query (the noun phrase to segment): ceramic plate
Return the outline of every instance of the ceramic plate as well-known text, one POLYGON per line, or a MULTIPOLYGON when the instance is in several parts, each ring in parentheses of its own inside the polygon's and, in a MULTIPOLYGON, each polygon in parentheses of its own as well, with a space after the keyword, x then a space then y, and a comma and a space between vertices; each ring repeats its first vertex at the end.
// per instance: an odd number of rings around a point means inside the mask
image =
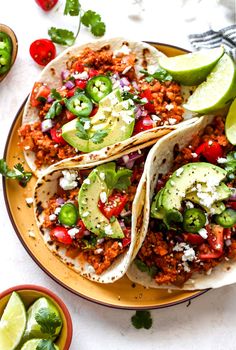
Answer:
MULTIPOLYGON (((34 216, 32 207, 28 207, 25 201, 25 197, 32 197, 33 193, 33 188, 36 181, 34 176, 25 188, 20 187, 16 181, 8 180, 3 182, 5 200, 9 215, 17 235, 25 248, 38 265, 50 276, 56 281, 72 292, 88 300, 107 306, 128 309, 145 309, 160 308, 175 305, 203 294, 206 291, 173 291, 169 294, 167 290, 155 289, 147 289, 131 282, 125 277, 112 284, 103 285, 92 282, 80 276, 64 264, 50 252, 44 244, 34 220, 34 216), (33 231, 35 234, 35 238, 31 237, 33 231)), ((24 102, 17 115, 10 130, 5 150, 5 158, 9 166, 12 166, 19 162, 24 162, 24 157, 17 144, 18 140, 17 131, 20 126, 25 102, 24 102)), ((185 50, 167 45, 150 43, 169 56, 174 56, 186 52, 185 50)))

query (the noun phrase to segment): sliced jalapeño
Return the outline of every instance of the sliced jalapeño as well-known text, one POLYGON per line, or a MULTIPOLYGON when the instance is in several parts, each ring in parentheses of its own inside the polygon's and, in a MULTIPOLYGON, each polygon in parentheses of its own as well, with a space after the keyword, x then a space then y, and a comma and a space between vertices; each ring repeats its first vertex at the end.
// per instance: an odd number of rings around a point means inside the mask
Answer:
POLYGON ((78 93, 66 101, 66 106, 68 110, 72 113, 77 116, 82 116, 84 117, 89 116, 93 108, 93 105, 90 99, 83 93, 78 93))
POLYGON ((205 213, 200 209, 196 208, 192 208, 186 210, 183 215, 183 227, 186 232, 195 233, 197 233, 200 229, 204 227, 206 223, 206 218, 205 213))
POLYGON ((90 79, 87 83, 86 90, 87 94, 91 97, 93 101, 98 102, 106 96, 112 91, 112 82, 110 78, 106 76, 100 75, 99 75, 90 79))

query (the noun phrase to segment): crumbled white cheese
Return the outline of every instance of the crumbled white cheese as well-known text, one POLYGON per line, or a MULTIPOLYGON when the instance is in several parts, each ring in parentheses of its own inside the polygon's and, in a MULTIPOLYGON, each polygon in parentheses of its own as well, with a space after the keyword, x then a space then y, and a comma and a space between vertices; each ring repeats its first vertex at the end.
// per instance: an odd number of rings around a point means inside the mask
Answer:
POLYGON ((132 67, 133 66, 127 66, 122 72, 123 75, 127 73, 132 67))
POLYGON ((118 245, 120 248, 123 248, 123 246, 122 242, 119 242, 118 245))
POLYGON ((182 242, 180 243, 176 243, 175 248, 174 246, 173 251, 175 251, 179 252, 184 250, 187 245, 186 243, 182 242))
POLYGON ((152 114, 151 117, 153 121, 160 121, 161 119, 159 116, 152 114))
POLYGON ((219 157, 217 160, 217 161, 219 164, 223 164, 227 162, 227 159, 222 157, 219 157))
POLYGON ((104 172, 100 172, 99 175, 102 180, 105 180, 105 173, 104 172))
POLYGON ((131 52, 130 48, 126 45, 122 45, 122 47, 120 49, 116 50, 114 50, 114 52, 113 56, 115 57, 120 55, 121 54, 127 55, 131 52))
POLYGON ((192 153, 191 154, 193 158, 197 158, 198 156, 198 154, 194 152, 192 153))
POLYGON ((31 197, 27 197, 25 200, 28 205, 29 203, 29 205, 33 203, 33 198, 31 197))
POLYGON ((176 185, 175 184, 175 183, 172 179, 170 182, 171 187, 172 186, 176 185))
POLYGON ((89 215, 89 211, 85 212, 82 214, 82 217, 87 217, 89 215))
POLYGON ((64 176, 59 179, 60 188, 61 187, 65 190, 70 190, 76 188, 77 186, 78 185, 76 180, 78 176, 78 172, 76 171, 70 170, 63 170, 62 173, 63 175, 64 176))
POLYGON ((123 121, 127 124, 131 124, 134 120, 134 118, 129 116, 125 113, 125 114, 122 115, 122 117, 123 121))
POLYGON ((106 225, 104 229, 106 235, 112 235, 113 233, 111 225, 106 225))
POLYGON ((104 250, 101 248, 97 248, 99 249, 94 250, 94 254, 99 254, 103 253, 104 250))
POLYGON ((210 145, 214 144, 213 143, 213 141, 211 140, 207 143, 210 145))
POLYGON ((200 236, 204 239, 207 239, 208 235, 208 233, 206 229, 205 228, 201 228, 198 232, 200 236))
POLYGON ((58 215, 60 213, 61 209, 61 207, 57 207, 54 212, 55 215, 58 215))
POLYGON ((34 238, 36 238, 35 232, 31 230, 29 230, 28 233, 29 237, 34 238))
POLYGON ((80 230, 77 228, 73 228, 68 230, 68 234, 69 234, 71 238, 74 238, 77 233, 79 233, 80 230))
POLYGON ((194 249, 189 247, 188 245, 187 247, 185 247, 184 253, 182 257, 182 261, 186 262, 187 261, 193 261, 195 258, 195 253, 194 249))
POLYGON ((125 125, 124 127, 123 125, 120 129, 122 130, 120 131, 125 131, 126 129, 125 125))
POLYGON ((100 193, 100 199, 102 203, 105 203, 107 200, 107 195, 105 191, 104 191, 100 193))
POLYGON ((185 202, 186 208, 190 209, 195 207, 194 206, 192 202, 191 201, 187 201, 185 202))
POLYGON ((209 269, 206 273, 207 275, 211 275, 212 271, 212 269, 209 269))
MULTIPOLYGON (((121 89, 125 92, 130 90, 130 87, 128 86, 125 86, 121 89)), ((132 102, 133 102, 133 101, 132 100, 132 102)))
POLYGON ((140 100, 140 101, 145 104, 149 102, 147 98, 145 98, 145 97, 140 100))
POLYGON ((176 176, 178 177, 183 173, 184 169, 182 168, 180 168, 176 170, 176 176))
POLYGON ((97 243, 98 245, 103 243, 104 242, 104 238, 99 238, 101 239, 97 239, 97 243))
POLYGON ((165 108, 169 111, 173 109, 174 107, 175 106, 171 103, 169 104, 167 104, 165 108))
POLYGON ((25 151, 26 150, 29 150, 30 148, 30 146, 24 146, 25 151))
POLYGON ((185 272, 190 272, 191 271, 189 266, 187 262, 185 260, 183 263, 182 261, 182 265, 183 267, 185 272))
POLYGON ((84 181, 85 184, 90 185, 90 179, 88 178, 87 177, 84 181))
POLYGON ((174 118, 169 118, 168 121, 170 125, 172 125, 176 124, 177 120, 174 118))
POLYGON ((91 124, 89 120, 87 121, 85 121, 84 126, 85 131, 86 130, 90 129, 91 124))
POLYGON ((85 72, 73 74, 73 76, 75 79, 86 80, 89 78, 88 72, 87 71, 83 71, 85 72))
POLYGON ((55 221, 57 217, 55 214, 51 214, 50 216, 49 214, 49 220, 51 221, 55 221))

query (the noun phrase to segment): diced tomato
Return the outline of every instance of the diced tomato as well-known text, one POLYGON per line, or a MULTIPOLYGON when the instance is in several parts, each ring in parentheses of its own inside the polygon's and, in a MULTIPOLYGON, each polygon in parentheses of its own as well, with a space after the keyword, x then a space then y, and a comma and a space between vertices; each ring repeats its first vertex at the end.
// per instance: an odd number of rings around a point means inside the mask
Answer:
POLYGON ((116 217, 119 215, 124 208, 126 203, 127 203, 128 197, 126 194, 124 195, 118 193, 110 196, 109 197, 106 203, 102 203, 101 200, 99 200, 98 205, 98 207, 105 217, 109 219, 113 216, 116 217))
POLYGON ((231 239, 231 237, 232 233, 231 228, 224 228, 224 240, 231 239))
POLYGON ((126 237, 122 239, 122 246, 124 247, 128 246, 131 242, 131 238, 128 238, 126 237))
POLYGON ((50 128, 50 133, 53 141, 54 141, 59 144, 63 145, 67 144, 65 140, 64 140, 62 136, 62 132, 61 129, 52 128, 51 130, 50 128))
POLYGON ((198 156, 201 155, 209 162, 215 164, 217 161, 217 159, 223 156, 223 150, 221 146, 218 142, 214 141, 207 141, 209 142, 205 142, 198 147, 195 151, 195 152, 198 156))
POLYGON ((92 112, 90 113, 90 117, 92 117, 96 114, 98 110, 98 106, 94 106, 92 112))
POLYGON ((33 87, 31 94, 30 101, 32 107, 36 107, 40 105, 41 104, 40 97, 43 98, 47 99, 50 93, 50 88, 42 83, 43 82, 36 82, 33 87))
POLYGON ((150 89, 146 89, 146 90, 141 92, 140 95, 141 98, 145 98, 149 101, 145 104, 144 105, 145 109, 150 113, 154 113, 156 112, 155 109, 154 105, 153 100, 152 94, 150 89))
POLYGON ((204 238, 199 235, 200 234, 190 233, 185 233, 183 234, 184 236, 184 240, 193 245, 200 245, 200 244, 204 243, 204 238))
POLYGON ((89 70, 88 75, 89 73, 89 78, 91 78, 95 76, 99 75, 99 72, 96 70, 92 68, 90 69, 89 70))
POLYGON ((229 207, 235 210, 236 210, 236 202, 234 201, 231 201, 227 202, 227 207, 229 207))
POLYGON ((219 225, 211 224, 213 225, 207 225, 206 227, 208 234, 208 239, 207 237, 208 242, 212 249, 213 249, 218 252, 223 252, 223 246, 224 228, 219 225))
POLYGON ((137 121, 137 122, 134 127, 134 134, 137 134, 143 131, 151 129, 155 127, 155 123, 153 121, 150 116, 146 115, 148 116, 143 117, 137 121))
POLYGON ((65 227, 61 226, 57 226, 50 231, 50 236, 52 240, 55 240, 61 243, 68 245, 72 244, 72 239, 68 232, 68 231, 65 227))
POLYGON ((81 89, 84 90, 86 88, 87 82, 86 80, 82 80, 76 79, 75 81, 76 87, 81 89))
POLYGON ((212 251, 208 250, 210 251, 206 253, 200 253, 198 256, 199 259, 202 260, 215 259, 220 257, 223 253, 221 252, 212 251))
POLYGON ((87 229, 86 228, 82 220, 80 219, 79 219, 76 225, 76 228, 80 230, 78 231, 80 232, 76 233, 76 239, 80 239, 84 237, 84 234, 87 229))
POLYGON ((73 63, 72 67, 76 72, 81 73, 84 71, 84 65, 77 61, 78 62, 73 63))
POLYGON ((78 87, 75 87, 69 90, 67 90, 66 97, 69 98, 73 96, 74 96, 75 92, 77 88, 78 87))
POLYGON ((67 120, 71 121, 72 120, 76 118, 77 116, 73 114, 73 113, 68 110, 66 110, 66 116, 67 120))

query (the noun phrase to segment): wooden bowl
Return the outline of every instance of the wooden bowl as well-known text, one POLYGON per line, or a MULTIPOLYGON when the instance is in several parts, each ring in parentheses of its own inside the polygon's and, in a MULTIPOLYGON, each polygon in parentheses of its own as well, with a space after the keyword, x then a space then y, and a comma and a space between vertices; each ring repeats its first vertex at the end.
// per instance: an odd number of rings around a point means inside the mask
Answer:
POLYGON ((52 301, 56 306, 60 312, 63 323, 62 329, 60 333, 58 338, 56 339, 55 343, 59 348, 61 350, 69 350, 70 344, 71 344, 72 334, 73 330, 71 317, 67 308, 63 301, 59 297, 49 290, 43 287, 35 285, 19 285, 10 288, 0 293, 0 318, 3 313, 5 307, 11 295, 14 291, 18 293, 25 305, 26 309, 37 299, 41 297, 46 297, 52 301))
POLYGON ((12 42, 12 50, 11 65, 10 69, 4 74, 0 75, 0 82, 7 76, 11 69, 16 59, 18 50, 18 41, 16 36, 13 30, 9 27, 3 24, 0 24, 0 32, 3 32, 7 34, 11 38, 12 42))

